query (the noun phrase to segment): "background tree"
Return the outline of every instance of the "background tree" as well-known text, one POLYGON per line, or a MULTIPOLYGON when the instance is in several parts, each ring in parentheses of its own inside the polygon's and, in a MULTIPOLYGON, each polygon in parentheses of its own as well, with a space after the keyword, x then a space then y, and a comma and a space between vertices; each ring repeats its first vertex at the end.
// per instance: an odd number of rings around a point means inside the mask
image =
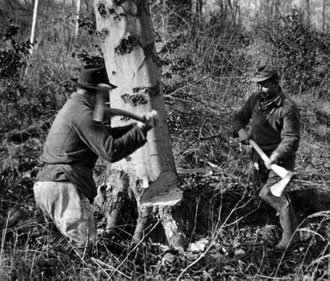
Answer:
POLYGON ((310 25, 311 21, 311 13, 310 0, 305 0, 305 5, 306 17, 307 25, 310 25))

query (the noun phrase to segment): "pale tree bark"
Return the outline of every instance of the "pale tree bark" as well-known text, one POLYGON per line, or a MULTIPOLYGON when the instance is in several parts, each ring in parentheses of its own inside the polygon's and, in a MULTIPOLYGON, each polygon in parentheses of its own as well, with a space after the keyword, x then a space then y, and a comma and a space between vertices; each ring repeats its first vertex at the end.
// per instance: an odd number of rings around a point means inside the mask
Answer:
POLYGON ((270 0, 264 0, 261 5, 262 13, 263 16, 268 19, 271 19, 271 15, 272 1, 270 0))
MULTIPOLYGON (((323 0, 322 3, 322 31, 325 31, 326 27, 326 0, 323 0)), ((329 260, 330 262, 330 259, 329 260)))
POLYGON ((280 0, 275 0, 274 3, 274 8, 273 6, 274 10, 273 15, 276 22, 279 19, 280 15, 280 0))
MULTIPOLYGON (((171 207, 165 205, 160 208, 158 204, 142 205, 140 201, 141 195, 146 188, 146 192, 156 197, 170 190, 175 190, 180 194, 178 187, 178 180, 167 126, 164 99, 162 94, 158 61, 155 49, 153 29, 147 0, 94 0, 94 6, 98 32, 101 46, 105 60, 109 80, 119 87, 111 92, 110 99, 111 107, 123 109, 138 114, 144 113, 153 109, 159 113, 159 122, 157 127, 148 132, 148 141, 145 146, 141 148, 125 159, 111 164, 108 170, 109 174, 108 181, 107 202, 109 209, 107 228, 111 231, 116 225, 117 218, 122 206, 122 195, 132 190, 137 202, 139 217, 133 238, 133 242, 139 242, 143 237, 143 232, 150 216, 157 212, 162 222, 168 242, 172 246, 184 246, 184 235, 180 230, 178 223, 172 218, 171 207)), ((112 119, 111 123, 114 127, 128 124, 133 121, 117 117, 112 119)))
POLYGON ((35 32, 35 31, 37 19, 38 4, 39 4, 38 0, 35 0, 34 4, 33 17, 31 30, 30 43, 31 45, 30 52, 31 57, 33 52, 34 47, 33 44, 34 44, 35 32))
POLYGON ((76 15, 75 30, 75 37, 78 37, 79 29, 79 20, 80 12, 81 4, 81 0, 77 0, 76 7, 76 15))
POLYGON ((310 25, 311 15, 310 4, 310 0, 305 0, 306 12, 306 20, 308 25, 310 25))
POLYGON ((229 9, 231 13, 233 24, 236 25, 240 20, 239 16, 240 14, 240 9, 239 0, 227 0, 227 2, 229 9))
POLYGON ((228 9, 227 5, 227 1, 223 0, 219 0, 221 1, 218 1, 218 6, 219 4, 221 18, 224 19, 227 17, 227 11, 228 9))
POLYGON ((194 27, 197 26, 199 26, 201 24, 203 15, 202 13, 203 9, 203 1, 201 0, 192 0, 191 3, 191 22, 194 27))

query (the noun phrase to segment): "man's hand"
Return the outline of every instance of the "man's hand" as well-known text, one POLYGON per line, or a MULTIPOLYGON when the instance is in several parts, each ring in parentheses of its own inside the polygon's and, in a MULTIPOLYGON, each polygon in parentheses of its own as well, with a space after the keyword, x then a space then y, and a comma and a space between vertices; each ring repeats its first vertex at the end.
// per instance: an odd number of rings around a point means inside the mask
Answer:
POLYGON ((271 166, 273 164, 277 164, 279 159, 279 154, 277 152, 273 152, 269 158, 269 161, 265 161, 265 167, 266 165, 267 169, 271 169, 270 165, 271 166))
POLYGON ((157 125, 158 121, 158 114, 156 110, 153 110, 145 114, 144 115, 144 122, 138 122, 138 126, 141 128, 147 128, 147 130, 149 130, 153 128, 157 125))
POLYGON ((244 129, 240 129, 238 132, 239 141, 243 144, 247 145, 249 144, 249 140, 251 137, 249 133, 244 129))

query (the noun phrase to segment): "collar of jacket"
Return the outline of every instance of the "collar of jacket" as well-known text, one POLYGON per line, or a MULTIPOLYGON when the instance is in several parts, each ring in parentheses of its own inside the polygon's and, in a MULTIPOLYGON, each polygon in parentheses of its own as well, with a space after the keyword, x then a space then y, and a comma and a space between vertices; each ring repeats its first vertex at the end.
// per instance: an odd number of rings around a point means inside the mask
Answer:
POLYGON ((280 90, 279 94, 275 97, 271 99, 267 100, 262 100, 261 95, 262 94, 259 94, 260 100, 260 105, 265 109, 273 107, 280 107, 282 104, 284 97, 283 93, 280 88, 280 90))
POLYGON ((75 100, 80 101, 86 104, 92 108, 95 106, 95 96, 87 94, 80 94, 76 92, 74 92, 70 97, 70 98, 75 100))

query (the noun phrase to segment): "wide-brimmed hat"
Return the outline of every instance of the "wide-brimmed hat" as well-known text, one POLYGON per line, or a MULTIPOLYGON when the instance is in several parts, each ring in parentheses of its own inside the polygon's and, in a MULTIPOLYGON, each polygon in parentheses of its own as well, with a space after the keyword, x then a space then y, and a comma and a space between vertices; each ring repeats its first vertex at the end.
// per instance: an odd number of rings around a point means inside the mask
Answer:
POLYGON ((251 79, 251 81, 256 82, 261 82, 269 79, 275 77, 277 80, 279 77, 277 70, 271 66, 267 65, 266 65, 258 68, 251 79))
POLYGON ((90 90, 112 89, 117 88, 117 86, 110 83, 107 74, 106 69, 104 65, 89 65, 83 67, 80 72, 79 77, 78 79, 71 79, 72 82, 76 87, 85 89, 90 90))

